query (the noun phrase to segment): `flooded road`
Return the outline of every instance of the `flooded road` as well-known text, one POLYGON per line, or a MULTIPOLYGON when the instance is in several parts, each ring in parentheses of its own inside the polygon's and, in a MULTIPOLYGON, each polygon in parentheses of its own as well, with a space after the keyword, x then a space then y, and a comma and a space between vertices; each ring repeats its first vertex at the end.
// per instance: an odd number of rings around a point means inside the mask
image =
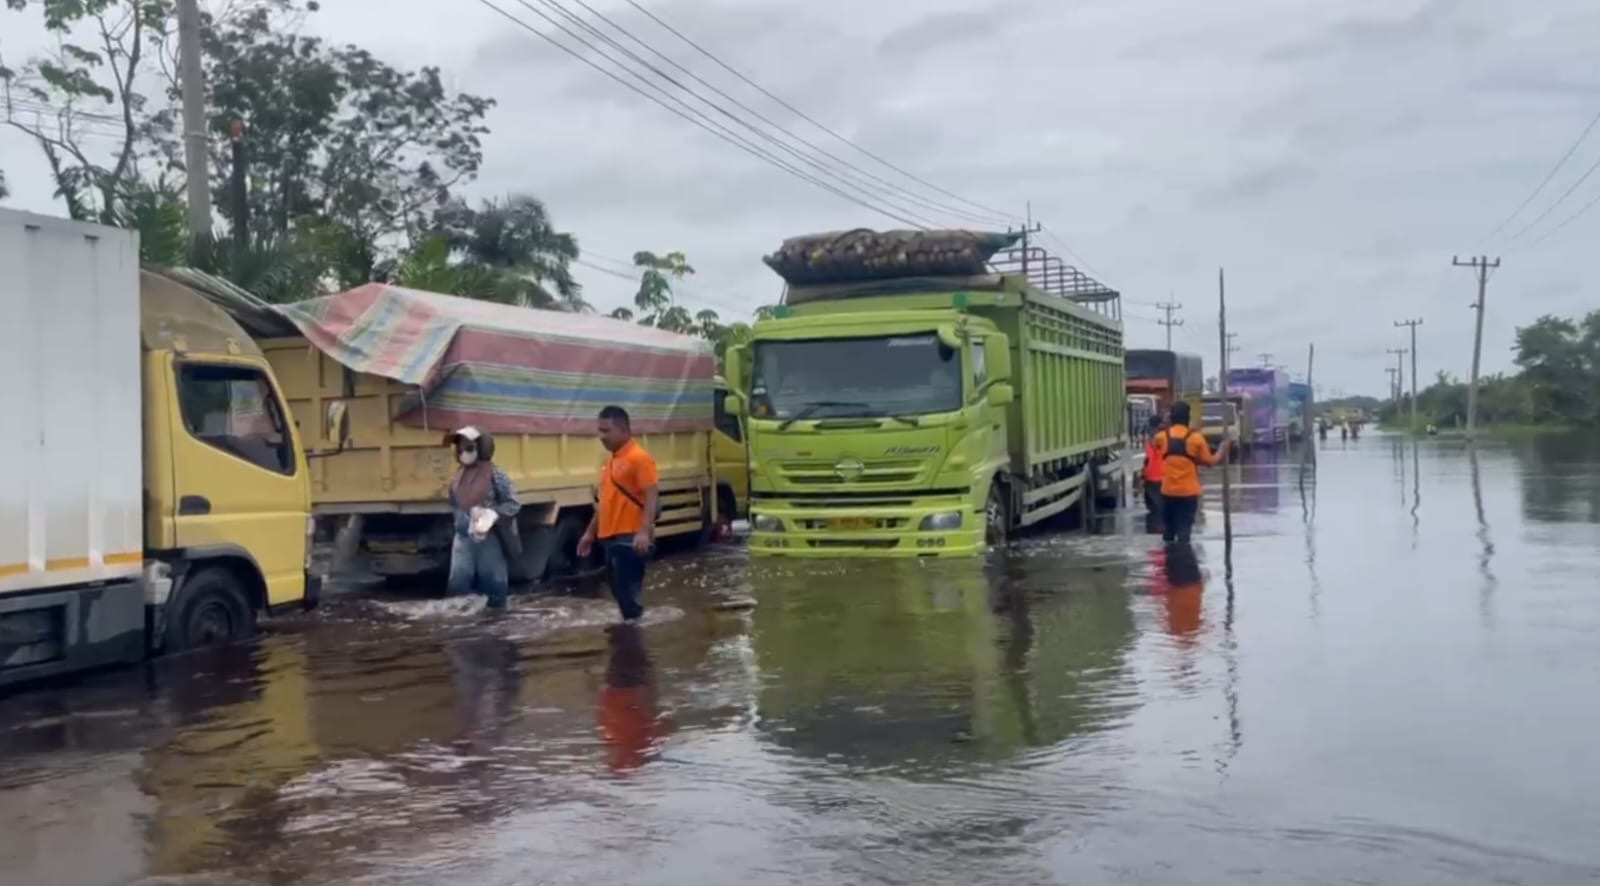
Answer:
POLYGON ((1321 444, 1316 471, 1263 461, 1236 467, 1230 580, 1215 475, 1193 555, 1165 555, 1134 519, 1110 534, 1034 536, 979 563, 753 563, 735 547, 658 563, 647 594, 653 609, 640 633, 606 633, 610 602, 576 597, 521 599, 507 617, 488 619, 455 601, 338 599, 314 615, 274 625, 260 643, 0 700, 0 865, 6 883, 695 883, 1515 883, 1600 882, 1600 704, 1600 451, 1560 437, 1486 444, 1472 457, 1460 442, 1377 437, 1321 444))

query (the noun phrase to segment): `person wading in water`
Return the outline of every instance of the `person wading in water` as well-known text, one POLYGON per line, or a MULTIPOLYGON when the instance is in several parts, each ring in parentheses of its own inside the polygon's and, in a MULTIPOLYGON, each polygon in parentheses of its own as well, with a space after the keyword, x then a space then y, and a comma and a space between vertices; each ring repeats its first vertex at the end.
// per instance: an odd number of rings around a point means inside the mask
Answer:
POLYGON ((477 592, 484 594, 490 609, 502 609, 506 605, 509 588, 509 557, 519 554, 521 550, 508 550, 508 545, 517 543, 515 517, 520 509, 510 478, 493 463, 494 443, 491 435, 468 425, 450 434, 445 441, 453 445, 460 465, 449 486, 449 499, 454 512, 454 533, 447 584, 448 594, 461 595, 477 592), (497 515, 494 526, 485 533, 477 533, 472 525, 474 509, 488 509, 497 515))
POLYGON ((1163 474, 1161 486, 1163 539, 1167 542, 1189 543, 1203 492, 1199 477, 1199 466, 1213 466, 1227 459, 1231 441, 1224 440, 1214 455, 1202 435, 1190 432, 1190 405, 1180 400, 1172 406, 1170 426, 1156 435, 1154 446, 1163 456, 1163 474))

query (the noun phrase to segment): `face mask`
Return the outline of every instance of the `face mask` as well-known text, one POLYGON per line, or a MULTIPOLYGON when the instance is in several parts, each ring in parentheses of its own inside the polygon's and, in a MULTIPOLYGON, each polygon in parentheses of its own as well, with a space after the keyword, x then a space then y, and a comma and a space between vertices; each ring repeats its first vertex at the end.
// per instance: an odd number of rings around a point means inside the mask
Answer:
POLYGON ((478 453, 474 450, 467 450, 462 452, 458 455, 459 461, 465 466, 469 466, 475 463, 478 458, 478 453))

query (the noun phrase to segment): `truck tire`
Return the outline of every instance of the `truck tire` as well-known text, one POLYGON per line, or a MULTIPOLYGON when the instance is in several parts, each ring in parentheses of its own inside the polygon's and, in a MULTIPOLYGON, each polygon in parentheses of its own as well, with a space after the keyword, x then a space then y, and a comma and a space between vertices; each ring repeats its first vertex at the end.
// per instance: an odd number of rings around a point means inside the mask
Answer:
POLYGON ((188 578, 180 591, 176 609, 167 619, 165 649, 169 652, 180 652, 201 647, 226 644, 253 636, 256 628, 255 613, 249 604, 243 587, 234 574, 225 568, 203 568, 188 578))
POLYGON ((566 513, 559 518, 556 525, 554 546, 549 555, 544 573, 544 580, 551 581, 569 578, 587 571, 585 567, 598 563, 598 556, 593 552, 586 562, 577 557, 576 550, 577 543, 587 528, 591 516, 583 513, 566 513))
POLYGON ((1008 541, 1011 525, 1010 504, 1005 485, 997 481, 992 483, 985 508, 985 539, 987 544, 994 546, 1004 546, 1008 541))

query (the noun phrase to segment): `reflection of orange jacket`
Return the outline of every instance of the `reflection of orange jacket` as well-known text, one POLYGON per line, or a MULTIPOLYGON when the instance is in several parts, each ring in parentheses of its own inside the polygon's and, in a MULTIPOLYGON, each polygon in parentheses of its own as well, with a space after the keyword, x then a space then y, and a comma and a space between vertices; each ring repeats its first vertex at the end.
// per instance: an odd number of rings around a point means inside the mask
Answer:
POLYGON ((624 772, 639 768, 647 759, 653 740, 652 729, 655 718, 655 707, 651 687, 643 685, 627 687, 607 687, 602 693, 599 712, 599 727, 608 749, 608 766, 614 772, 624 772))
POLYGON ((1153 438, 1145 444, 1145 461, 1143 469, 1143 480, 1148 483, 1161 483, 1163 478, 1163 457, 1155 444, 1155 439, 1153 438))

